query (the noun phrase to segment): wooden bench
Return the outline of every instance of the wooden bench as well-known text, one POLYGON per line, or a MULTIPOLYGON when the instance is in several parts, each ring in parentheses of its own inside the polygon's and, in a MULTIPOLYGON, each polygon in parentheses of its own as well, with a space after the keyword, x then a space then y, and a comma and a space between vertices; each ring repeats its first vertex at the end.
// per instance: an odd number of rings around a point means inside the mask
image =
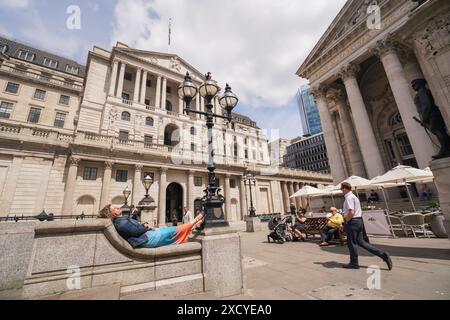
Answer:
MULTIPOLYGON (((320 218, 309 218, 305 221, 304 226, 307 238, 311 235, 315 238, 315 235, 320 235, 322 231, 327 225, 328 221, 327 218, 322 217, 320 218)), ((343 227, 339 232, 339 240, 341 245, 344 245, 345 241, 345 233, 343 229, 343 227)))

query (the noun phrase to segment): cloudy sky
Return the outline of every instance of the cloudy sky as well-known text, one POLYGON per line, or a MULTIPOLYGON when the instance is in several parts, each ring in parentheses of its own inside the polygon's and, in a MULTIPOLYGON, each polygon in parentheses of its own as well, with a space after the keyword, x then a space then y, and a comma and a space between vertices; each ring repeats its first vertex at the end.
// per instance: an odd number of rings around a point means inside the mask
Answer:
POLYGON ((344 4, 344 0, 153 0, 0 0, 0 33, 40 48, 70 57, 84 64, 89 50, 94 45, 110 49, 118 40, 138 49, 176 53, 204 73, 210 71, 219 83, 229 82, 235 92, 240 98, 240 103, 236 111, 249 116, 258 122, 260 127, 269 131, 279 129, 281 137, 290 138, 301 135, 300 119, 295 100, 295 94, 299 87, 306 82, 295 75, 297 69, 344 4), (65 24, 69 16, 67 9, 72 4, 81 8, 81 29, 69 30, 65 24), (172 32, 170 49, 168 45, 169 19, 172 19, 172 32))

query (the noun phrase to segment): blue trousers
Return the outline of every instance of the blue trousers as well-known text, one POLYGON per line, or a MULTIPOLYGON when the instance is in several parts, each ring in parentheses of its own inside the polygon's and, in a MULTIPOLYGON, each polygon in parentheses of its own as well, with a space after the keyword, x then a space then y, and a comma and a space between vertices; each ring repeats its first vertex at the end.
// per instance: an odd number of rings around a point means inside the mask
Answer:
POLYGON ((345 229, 347 236, 347 244, 350 254, 350 263, 354 265, 358 265, 358 252, 357 247, 358 245, 374 255, 379 257, 384 260, 385 253, 379 249, 364 240, 363 227, 363 223, 362 219, 353 219, 345 224, 345 229))

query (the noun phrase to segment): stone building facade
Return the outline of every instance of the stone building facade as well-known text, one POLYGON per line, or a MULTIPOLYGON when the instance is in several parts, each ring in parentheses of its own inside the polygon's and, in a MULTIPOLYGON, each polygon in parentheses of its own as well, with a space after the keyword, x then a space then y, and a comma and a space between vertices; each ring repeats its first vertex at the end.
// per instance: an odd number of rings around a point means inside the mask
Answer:
POLYGON ((336 184, 351 175, 373 178, 384 173, 399 163, 425 168, 437 151, 436 143, 412 117, 418 117, 410 81, 420 78, 425 78, 448 127, 450 123, 450 33, 448 28, 450 21, 450 2, 443 0, 428 0, 418 6, 417 2, 406 0, 378 0, 381 26, 374 25, 374 11, 369 0, 349 0, 296 73, 301 77, 309 79, 320 113, 333 179, 336 184))
MULTIPOLYGON (((183 104, 178 97, 177 89, 188 70, 197 86, 203 82, 204 75, 177 55, 138 50, 119 43, 110 51, 95 47, 89 53, 86 68, 71 61, 0 37, 0 191, 0 215, 36 215, 42 211, 57 214, 94 214, 107 203, 120 204, 124 202, 122 191, 128 186, 132 192, 130 202, 136 205, 144 196, 143 177, 149 174, 155 179, 149 193, 155 202, 157 223, 163 225, 175 215, 180 215, 182 206, 193 208, 198 206, 207 182, 207 135, 203 117, 183 114, 183 104)), ((239 114, 233 114, 234 123, 228 124, 219 118, 214 129, 216 172, 226 200, 225 213, 228 221, 241 221, 248 212, 248 188, 244 186, 243 174, 249 170, 257 177, 257 187, 252 189, 258 214, 288 211, 290 203, 289 196, 306 184, 330 184, 332 178, 328 175, 271 166, 267 139, 252 120, 239 114)), ((200 110, 206 108, 203 99, 196 98, 190 107, 200 110)), ((214 104, 216 113, 223 113, 216 98, 214 104)))

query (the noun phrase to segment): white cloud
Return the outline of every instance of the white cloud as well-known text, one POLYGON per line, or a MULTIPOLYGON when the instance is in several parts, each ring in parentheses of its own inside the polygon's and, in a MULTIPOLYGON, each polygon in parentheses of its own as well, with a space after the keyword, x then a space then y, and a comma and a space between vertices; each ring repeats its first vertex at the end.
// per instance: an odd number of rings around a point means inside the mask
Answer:
POLYGON ((17 9, 24 9, 28 7, 29 5, 29 0, 0 0, 0 8, 17 9))
POLYGON ((211 71, 214 78, 222 84, 229 82, 244 104, 259 107, 263 106, 276 107, 286 106, 295 94, 302 81, 295 73, 301 63, 344 4, 346 0, 276 0, 236 0, 222 1, 200 0, 196 1, 174 0, 118 0, 115 9, 115 26, 111 44, 121 41, 139 49, 168 52, 168 20, 172 17, 172 46, 170 51, 179 55, 203 72, 211 71))

